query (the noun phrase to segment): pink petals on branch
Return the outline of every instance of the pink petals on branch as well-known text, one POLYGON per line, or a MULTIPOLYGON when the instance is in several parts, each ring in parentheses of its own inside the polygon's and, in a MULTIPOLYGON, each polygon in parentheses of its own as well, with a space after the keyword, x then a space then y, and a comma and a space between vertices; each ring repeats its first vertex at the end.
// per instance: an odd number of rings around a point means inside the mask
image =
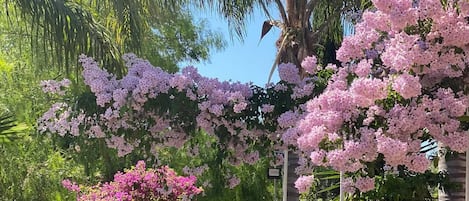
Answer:
POLYGON ((444 9, 439 0, 371 0, 377 10, 364 12, 362 19, 356 26, 356 34, 346 37, 337 53, 337 57, 343 64, 331 78, 324 93, 309 101, 306 106, 307 112, 302 120, 296 126, 299 136, 297 140, 298 148, 306 153, 315 165, 331 167, 339 171, 359 173, 362 177, 349 178, 346 182, 350 193, 356 190, 366 192, 374 189, 374 178, 368 178, 365 163, 376 160, 379 155, 384 156, 385 167, 393 168, 402 165, 410 172, 421 173, 426 172, 431 162, 420 150, 424 140, 434 140, 442 143, 453 151, 462 152, 466 151, 469 145, 469 136, 457 117, 463 116, 469 106, 468 97, 460 86, 454 86, 454 83, 467 83, 467 74, 469 62, 466 58, 469 50, 467 46, 469 27, 466 18, 467 13, 461 13, 458 9, 469 10, 469 4, 465 2, 448 4, 444 9), (427 32, 420 31, 428 27, 427 32))
POLYGON ((314 181, 314 177, 311 175, 309 176, 300 176, 295 182, 295 188, 297 188, 300 193, 304 193, 308 192, 312 185, 314 181))
POLYGON ((119 200, 123 201, 140 200, 159 200, 163 201, 182 200, 189 200, 203 191, 202 189, 195 186, 196 180, 196 176, 191 176, 185 177, 176 175, 175 171, 167 167, 162 167, 158 169, 146 169, 144 161, 139 161, 135 167, 122 173, 118 173, 114 175, 114 180, 108 183, 89 187, 85 186, 80 187, 68 180, 63 180, 62 185, 70 191, 77 192, 77 201, 106 200, 119 200))
POLYGON ((407 99, 421 95, 421 85, 419 81, 419 78, 415 76, 412 76, 406 73, 405 73, 398 76, 397 76, 392 85, 393 89, 405 98, 407 99))

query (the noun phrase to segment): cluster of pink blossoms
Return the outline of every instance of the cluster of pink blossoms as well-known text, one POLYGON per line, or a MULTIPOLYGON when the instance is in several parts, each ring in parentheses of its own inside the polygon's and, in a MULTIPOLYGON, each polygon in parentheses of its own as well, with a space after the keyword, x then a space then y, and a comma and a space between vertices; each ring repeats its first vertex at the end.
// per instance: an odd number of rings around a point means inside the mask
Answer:
POLYGON ((311 187, 313 184, 314 180, 314 176, 310 175, 311 176, 300 176, 295 183, 295 188, 297 188, 300 193, 304 193, 308 192, 311 187))
MULTIPOLYGON (((80 60, 84 68, 83 74, 84 80, 96 97, 96 105, 106 109, 104 113, 88 116, 81 115, 77 117, 73 116, 71 108, 68 104, 62 104, 52 107, 39 121, 39 127, 42 132, 48 131, 62 135, 70 134, 74 136, 79 136, 78 126, 84 127, 83 132, 91 138, 105 138, 108 146, 117 149, 120 156, 126 155, 139 145, 138 139, 132 139, 125 136, 116 136, 111 134, 122 128, 130 131, 143 130, 149 130, 154 142, 164 146, 171 146, 180 147, 191 138, 186 134, 182 125, 174 121, 175 117, 170 116, 172 111, 168 110, 161 112, 156 107, 152 110, 144 109, 145 105, 150 103, 154 98, 164 95, 170 95, 169 101, 174 100, 175 96, 182 94, 185 98, 198 104, 198 108, 187 108, 187 112, 195 114, 196 125, 213 135, 216 128, 224 125, 233 136, 237 134, 239 130, 245 130, 243 139, 258 138, 261 132, 248 130, 241 119, 235 120, 223 118, 230 112, 238 114, 244 111, 248 105, 248 99, 252 96, 252 92, 248 84, 221 82, 216 79, 205 78, 199 75, 194 67, 187 67, 179 74, 170 74, 158 68, 153 67, 149 62, 138 58, 130 53, 124 57, 129 68, 128 74, 120 80, 113 75, 98 67, 97 63, 90 58, 82 56, 80 60), (139 120, 133 118, 137 116, 139 120)), ((272 110, 272 106, 266 106, 266 111, 272 110)), ((252 157, 247 154, 246 160, 251 161, 252 157)))
POLYGON ((65 93, 65 89, 69 87, 71 83, 70 80, 66 79, 64 79, 61 81, 49 80, 45 80, 40 82, 40 86, 41 86, 44 93, 49 93, 53 94, 64 95, 65 93))
MULTIPOLYGON (((96 112, 90 115, 80 110, 75 110, 75 103, 56 103, 39 120, 38 127, 41 132, 57 133, 61 136, 69 135, 77 137, 83 136, 88 140, 104 140, 107 146, 117 150, 118 156, 123 156, 141 149, 158 158, 158 151, 168 147, 182 148, 186 143, 190 142, 195 130, 201 129, 218 140, 217 145, 220 149, 229 153, 225 161, 232 165, 249 164, 254 164, 261 158, 259 151, 253 149, 252 144, 262 138, 271 140, 275 144, 272 150, 283 149, 288 143, 281 143, 280 135, 286 129, 291 129, 301 116, 296 115, 295 119, 289 119, 288 113, 295 113, 300 107, 290 111, 286 109, 276 109, 287 112, 282 118, 286 123, 277 122, 278 115, 269 115, 276 110, 275 100, 265 101, 259 106, 252 98, 255 93, 265 94, 268 89, 276 93, 284 93, 293 100, 311 96, 314 88, 314 82, 311 78, 301 79, 298 70, 293 64, 285 64, 280 69, 282 76, 283 82, 257 91, 249 84, 221 82, 216 79, 202 77, 193 66, 181 69, 181 73, 171 74, 151 65, 148 61, 138 58, 132 54, 128 54, 123 57, 128 67, 128 74, 119 79, 115 76, 100 68, 95 60, 81 55, 80 61, 84 68, 83 73, 84 81, 95 97, 95 103, 102 112, 96 112), (263 129, 265 122, 270 122, 278 128, 274 131, 263 129), (150 143, 151 150, 144 150, 149 147, 141 144, 141 142, 150 143), (255 121, 260 128, 246 122, 255 121), (288 92, 288 88, 292 88, 293 93, 288 92), (137 136, 133 133, 145 133, 137 136), (220 142, 221 137, 224 141, 220 142)), ((187 153, 195 158, 199 154, 199 145, 193 144, 187 153)), ((313 65, 309 68, 317 67, 315 58, 311 57, 311 61, 304 65, 313 65)), ((232 180, 229 186, 233 187, 239 183, 232 180)))
MULTIPOLYGON (((149 62, 138 58, 131 54, 127 54, 124 58, 129 69, 128 74, 120 79, 100 68, 94 60, 83 55, 80 59, 84 68, 83 74, 84 80, 96 98, 95 103, 102 111, 88 116, 82 111, 78 111, 74 109, 73 103, 60 103, 56 104, 40 118, 38 127, 41 132, 51 132, 61 135, 83 136, 87 139, 104 140, 107 146, 117 150, 118 156, 124 156, 136 150, 143 150, 157 158, 158 152, 166 147, 188 148, 187 153, 193 157, 197 157, 199 153, 199 145, 184 146, 193 138, 191 130, 202 129, 216 139, 223 138, 223 142, 218 141, 217 145, 224 151, 228 152, 228 158, 224 159, 230 165, 254 164, 262 157, 260 151, 266 152, 265 148, 258 150, 253 149, 252 144, 266 138, 273 142, 272 150, 285 149, 287 145, 295 144, 298 134, 294 127, 297 121, 302 118, 302 111, 305 111, 305 105, 288 106, 284 105, 276 105, 275 95, 268 100, 261 100, 262 105, 251 99, 256 92, 260 98, 269 93, 275 93, 282 94, 294 101, 301 99, 305 102, 305 97, 311 97, 315 86, 313 78, 300 78, 298 69, 293 64, 285 64, 280 67, 282 82, 274 85, 270 85, 260 91, 248 84, 221 82, 216 79, 207 78, 202 76, 192 67, 182 68, 181 73, 169 74, 158 68, 153 67, 149 62), (273 131, 263 128, 268 124, 277 128, 273 131), (140 146, 141 142, 150 143, 150 151, 144 146, 140 146), (255 121, 259 128, 248 124, 247 120, 255 121), (280 135, 285 132, 291 132, 293 136, 280 135), (191 117, 184 121, 178 121, 180 117, 184 118, 191 117), (144 132, 143 136, 132 134, 144 132), (183 107, 174 107, 170 105, 182 105, 183 107), (272 116, 273 110, 277 110, 276 114, 272 116), (165 104, 170 106, 161 108, 165 104), (284 112, 279 115, 278 111, 284 112)), ((311 69, 318 69, 315 58, 312 57, 302 65, 311 69)), ((228 187, 232 188, 239 184, 239 180, 234 176, 230 179, 228 187)), ((302 168, 304 172, 310 168, 302 168)))
POLYGON ((428 139, 440 142, 452 150, 465 153, 469 145, 469 134, 462 126, 458 118, 464 115, 469 105, 469 98, 463 91, 462 85, 468 84, 467 78, 469 61, 466 56, 469 52, 469 1, 450 1, 444 6, 437 0, 372 0, 376 10, 364 12, 361 22, 356 25, 356 35, 346 37, 337 53, 337 58, 342 62, 343 68, 339 68, 333 76, 324 92, 307 103, 305 117, 294 127, 298 132, 297 144, 299 149, 310 156, 310 160, 314 165, 331 167, 339 171, 358 173, 362 175, 347 180, 350 192, 357 190, 364 192, 374 189, 374 179, 366 177, 367 167, 365 163, 375 161, 381 153, 386 165, 392 168, 402 165, 410 171, 421 173, 427 170, 430 162, 424 153, 420 153, 422 143, 428 139))
POLYGON ((177 176, 173 170, 165 166, 158 169, 146 169, 144 161, 139 161, 134 169, 125 171, 125 173, 118 173, 114 176, 114 180, 110 182, 90 187, 82 186, 81 187, 69 180, 64 180, 62 183, 64 187, 73 192, 77 192, 77 200, 84 201, 100 201, 119 200, 123 201, 142 200, 155 200, 162 201, 185 200, 192 200, 196 195, 200 194, 203 190, 195 186, 196 178, 193 176, 185 177, 181 176, 177 176))

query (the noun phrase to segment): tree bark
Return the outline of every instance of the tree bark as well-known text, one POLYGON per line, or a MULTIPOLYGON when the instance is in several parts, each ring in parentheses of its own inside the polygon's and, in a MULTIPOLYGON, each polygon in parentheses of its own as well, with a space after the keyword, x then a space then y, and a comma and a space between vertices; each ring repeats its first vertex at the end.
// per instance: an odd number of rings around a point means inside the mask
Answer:
MULTIPOLYGON (((311 18, 311 12, 308 6, 311 0, 286 0, 285 4, 287 19, 283 21, 284 26, 280 37, 277 41, 278 57, 278 64, 283 63, 292 63, 297 66, 302 77, 307 75, 301 67, 301 63, 305 58, 314 54, 315 50, 314 44, 318 43, 319 39, 316 33, 311 27, 310 16, 311 18), (289 37, 286 40, 285 37, 289 37)), ((298 161, 299 155, 291 151, 289 153, 288 164, 287 201, 299 201, 299 195, 298 190, 293 186, 298 177, 295 172, 295 169, 299 166, 298 161)), ((335 56, 335 49, 333 53, 335 56)))
MULTIPOLYGON (((300 54, 299 53, 307 52, 306 50, 308 46, 307 41, 301 41, 304 37, 306 33, 300 34, 298 33, 306 31, 304 25, 308 23, 303 22, 306 6, 307 0, 286 0, 286 11, 288 19, 288 23, 286 23, 286 26, 277 42, 277 47, 281 50, 280 46, 285 37, 288 33, 283 32, 288 31, 295 33, 287 37, 291 37, 282 52, 279 52, 280 56, 279 63, 293 63, 299 68, 300 72, 302 71, 300 65, 301 61, 308 55, 300 54)), ((294 184, 297 179, 298 179, 298 175, 295 173, 295 169, 299 166, 298 162, 299 156, 294 152, 289 150, 288 157, 288 165, 287 188, 287 201, 299 201, 299 193, 294 184)), ((312 48, 309 53, 312 55, 312 48)))

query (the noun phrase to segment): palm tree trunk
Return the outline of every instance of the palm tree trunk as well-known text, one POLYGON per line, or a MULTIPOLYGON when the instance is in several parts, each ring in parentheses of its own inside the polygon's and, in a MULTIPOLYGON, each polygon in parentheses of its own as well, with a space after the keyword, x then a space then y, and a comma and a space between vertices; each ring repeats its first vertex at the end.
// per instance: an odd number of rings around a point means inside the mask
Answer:
MULTIPOLYGON (((287 27, 291 28, 291 30, 301 30, 304 34, 295 34, 295 36, 289 36, 292 37, 300 37, 304 38, 305 34, 304 19, 304 10, 306 6, 307 0, 286 0, 286 12, 288 15, 288 22, 284 22, 287 27)), ((299 67, 301 72, 300 64, 303 59, 308 55, 302 54, 298 54, 306 51, 304 50, 308 45, 307 41, 299 42, 303 39, 297 38, 293 38, 289 44, 286 44, 285 48, 283 52, 279 52, 280 56, 280 63, 285 63, 290 62, 294 64, 299 67)), ((287 201, 299 201, 299 193, 294 184, 297 179, 298 179, 298 175, 295 173, 295 169, 299 166, 298 161, 298 154, 292 151, 289 151, 288 156, 288 164, 287 187, 287 201)), ((280 37, 278 41, 277 46, 281 49, 279 46, 281 45, 279 42, 284 40, 285 34, 284 32, 280 37)), ((312 54, 312 48, 309 53, 312 54)))
MULTIPOLYGON (((321 27, 325 26, 329 23, 325 21, 318 28, 318 30, 313 30, 310 19, 311 17, 311 7, 316 3, 306 0, 285 0, 285 12, 282 16, 283 24, 282 32, 276 44, 278 51, 278 64, 283 63, 294 63, 299 69, 301 76, 305 76, 306 74, 300 64, 305 58, 314 54, 315 52, 315 44, 319 42, 319 38, 316 32, 321 31, 321 27)), ((290 151, 288 161, 288 176, 287 201, 299 201, 299 194, 294 184, 298 177, 295 172, 296 167, 298 167, 298 155, 295 153, 290 151)), ((338 9, 331 9, 325 18, 337 18, 336 20, 340 21, 340 15, 333 15, 333 13, 338 12, 338 9)), ((331 52, 333 56, 328 55, 327 53, 322 56, 327 57, 335 58, 335 46, 333 45, 334 50, 331 52)), ((326 62, 332 62, 329 58, 326 62)), ((281 10, 284 10, 281 4, 281 10)), ((335 5, 335 7, 342 7, 335 5)))
POLYGON ((465 154, 457 154, 454 156, 449 157, 445 157, 447 152, 439 143, 439 153, 440 159, 438 165, 439 171, 447 171, 450 181, 455 183, 461 188, 439 190, 438 195, 438 201, 465 201, 465 186, 466 164, 466 159, 465 154))
MULTIPOLYGON (((287 19, 284 19, 284 24, 285 26, 280 37, 277 42, 279 60, 278 63, 294 63, 299 69, 301 76, 305 76, 305 72, 300 65, 303 59, 314 54, 314 45, 318 40, 310 26, 310 14, 307 9, 308 1, 306 0, 286 0, 286 11, 287 19), (288 44, 281 44, 285 41, 289 41, 288 44), (284 40, 286 36, 288 39, 284 40)), ((299 192, 294 186, 294 182, 298 179, 298 175, 295 173, 295 169, 299 166, 298 161, 299 157, 297 153, 289 151, 288 158, 287 201, 299 201, 299 192)))

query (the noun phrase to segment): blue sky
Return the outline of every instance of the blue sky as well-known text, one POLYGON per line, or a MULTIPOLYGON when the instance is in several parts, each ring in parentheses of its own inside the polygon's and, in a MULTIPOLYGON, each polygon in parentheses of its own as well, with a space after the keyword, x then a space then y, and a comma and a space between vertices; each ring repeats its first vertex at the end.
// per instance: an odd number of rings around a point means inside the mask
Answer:
MULTIPOLYGON (((259 86, 264 86, 267 82, 269 73, 275 59, 276 52, 275 41, 279 38, 280 31, 274 28, 259 42, 262 25, 266 18, 261 11, 256 11, 252 18, 248 20, 246 28, 247 34, 243 43, 238 40, 235 35, 231 41, 227 22, 218 15, 213 13, 202 13, 195 17, 208 20, 209 28, 222 33, 224 38, 227 42, 227 46, 224 50, 217 52, 213 52, 210 56, 210 61, 203 63, 185 63, 181 65, 193 65, 198 68, 199 72, 203 75, 207 77, 217 78, 221 80, 228 80, 244 82, 252 82, 259 86)), ((275 82, 279 80, 277 72, 276 71, 272 81, 275 82)))

